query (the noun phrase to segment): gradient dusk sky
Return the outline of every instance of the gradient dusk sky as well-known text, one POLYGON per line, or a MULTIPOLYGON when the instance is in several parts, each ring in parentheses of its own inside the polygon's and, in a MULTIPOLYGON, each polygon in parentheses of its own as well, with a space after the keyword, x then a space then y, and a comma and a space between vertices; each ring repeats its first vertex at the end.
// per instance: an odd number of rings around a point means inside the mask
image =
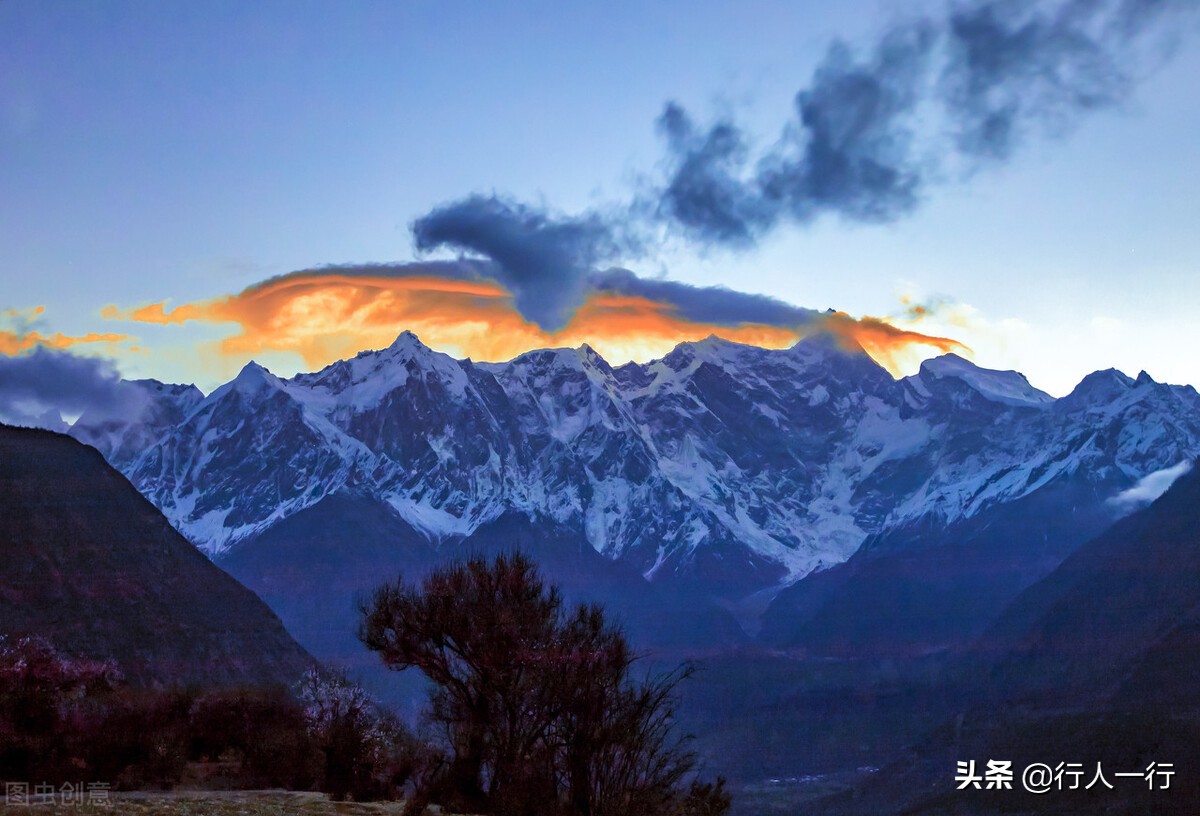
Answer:
MULTIPOLYGON (((664 105, 677 102, 699 132, 718 120, 735 123, 748 155, 741 180, 799 126, 794 95, 811 86, 835 39, 866 56, 886 31, 984 4, 1049 16, 1058 3, 742 2, 193 2, 42 2, 0 1, 0 309, 11 337, 36 337, 9 355, 61 336, 127 335, 69 346, 73 353, 111 356, 124 374, 215 386, 253 357, 284 376, 320 363, 289 346, 216 345, 247 328, 225 319, 154 322, 130 319, 141 306, 207 304, 282 274, 325 266, 453 259, 470 242, 454 237, 415 247, 412 225, 438 208, 468 199, 513 202, 555 220, 645 211, 676 167, 665 136, 664 105)), ((1035 385, 1060 396, 1091 370, 1113 367, 1171 382, 1200 384, 1200 90, 1200 19, 1196 3, 1176 1, 1150 24, 1125 38, 1098 72, 1120 72, 1100 96, 1030 115, 1012 149, 985 161, 945 160, 937 110, 905 118, 924 180, 902 207, 860 217, 858 205, 822 196, 810 210, 755 214, 753 241, 704 240, 649 219, 635 250, 607 249, 596 265, 625 267, 644 279, 757 293, 799 307, 883 318, 900 327, 960 341, 982 366, 1020 369, 1035 385)), ((925 87, 942 95, 935 70, 925 87)), ((1096 7, 1143 6, 1114 0, 1096 7)))

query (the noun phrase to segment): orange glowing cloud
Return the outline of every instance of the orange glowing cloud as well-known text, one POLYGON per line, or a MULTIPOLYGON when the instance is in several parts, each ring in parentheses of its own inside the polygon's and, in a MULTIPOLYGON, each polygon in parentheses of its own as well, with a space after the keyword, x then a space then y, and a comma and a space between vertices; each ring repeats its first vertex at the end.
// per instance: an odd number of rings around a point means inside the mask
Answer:
POLYGON ((44 335, 38 332, 19 332, 0 330, 0 354, 13 356, 38 346, 55 349, 64 349, 81 344, 104 343, 116 343, 128 339, 129 335, 113 333, 90 333, 80 336, 70 336, 59 333, 44 335))
POLYGON ((44 334, 31 328, 47 309, 43 304, 35 307, 23 309, 8 309, 0 312, 0 319, 11 328, 0 328, 0 355, 14 356, 38 347, 50 348, 59 350, 82 344, 107 343, 111 344, 121 342, 128 339, 128 335, 113 333, 99 333, 93 332, 77 336, 67 335, 60 333, 44 334))
POLYGON ((45 312, 46 307, 43 304, 29 309, 10 309, 0 312, 0 317, 9 318, 17 318, 26 321, 32 320, 45 312))
POLYGON ((893 374, 910 368, 933 352, 940 354, 959 352, 970 354, 971 349, 954 339, 926 334, 896 326, 883 319, 866 316, 856 319, 842 312, 825 315, 823 322, 825 328, 851 347, 857 345, 893 374))
POLYGON ((514 307, 511 294, 496 282, 481 276, 444 276, 416 266, 411 273, 341 272, 335 269, 307 271, 268 280, 235 294, 169 308, 162 301, 126 311, 110 305, 101 313, 107 318, 173 325, 190 321, 236 324, 241 331, 219 342, 220 353, 244 358, 266 352, 297 353, 311 370, 364 350, 385 347, 403 330, 411 330, 430 346, 457 356, 487 361, 504 361, 531 349, 589 344, 612 363, 659 358, 679 343, 715 335, 736 342, 781 349, 824 327, 848 342, 856 342, 890 370, 907 349, 918 347, 943 351, 963 349, 956 341, 903 330, 874 318, 855 319, 841 313, 807 317, 805 322, 783 325, 752 321, 720 324, 691 319, 674 303, 602 288, 591 292, 563 329, 550 332, 524 318, 514 307))
POLYGON ((894 319, 908 325, 913 325, 933 323, 949 326, 955 329, 970 332, 976 329, 976 313, 971 307, 945 297, 936 297, 920 302, 912 294, 905 294, 899 297, 904 310, 894 319))

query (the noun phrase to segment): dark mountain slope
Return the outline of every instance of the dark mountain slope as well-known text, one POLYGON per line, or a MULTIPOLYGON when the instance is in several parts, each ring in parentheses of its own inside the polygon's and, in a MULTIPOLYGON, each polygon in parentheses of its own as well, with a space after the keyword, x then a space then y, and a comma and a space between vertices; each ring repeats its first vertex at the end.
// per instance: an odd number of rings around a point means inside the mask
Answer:
POLYGON ((761 640, 776 647, 799 649, 816 656, 865 657, 909 657, 965 647, 981 635, 1022 590, 1049 574, 1076 546, 1107 529, 1116 515, 1104 501, 1117 487, 1087 479, 1067 477, 1055 481, 1032 494, 943 527, 917 523, 870 540, 846 562, 815 574, 781 592, 765 615, 761 640))
POLYGON ((1118 522, 1110 530, 1079 548, 1056 571, 1021 595, 984 637, 979 647, 1005 655, 996 669, 995 686, 1011 700, 1031 696, 1044 704, 1056 700, 1070 705, 1114 697, 1124 684, 1152 670, 1160 680, 1156 693, 1163 704, 1198 705, 1200 701, 1189 692, 1200 664, 1185 659, 1162 661, 1164 654, 1196 657, 1195 632, 1200 616, 1200 472, 1192 470, 1149 507, 1118 522), (1184 693, 1171 693, 1177 685, 1184 693))
POLYGON ((221 565, 269 604, 303 645, 320 659, 350 669, 378 698, 415 713, 426 700, 427 689, 415 671, 401 675, 385 670, 377 656, 360 644, 356 634, 360 617, 356 603, 383 582, 401 577, 416 583, 433 568, 452 559, 520 550, 536 561, 546 581, 562 588, 566 603, 599 602, 626 629, 637 648, 653 648, 660 658, 743 643, 745 638, 732 616, 705 596, 685 597, 675 588, 661 588, 646 581, 631 565, 610 560, 596 552, 576 530, 511 512, 481 526, 468 538, 435 543, 412 527, 387 504, 360 494, 345 492, 328 496, 254 537, 240 542, 219 558, 221 565))
POLYGON ((1052 573, 1023 592, 978 642, 969 657, 976 661, 974 702, 855 793, 813 808, 813 813, 1071 813, 1200 813, 1200 610, 1200 473, 1192 470, 1149 507, 1126 518, 1076 550, 1052 573), (957 760, 1010 759, 1018 770, 1031 763, 1078 762, 1092 774, 1100 762, 1115 790, 1057 791, 1037 797, 1015 790, 1002 797, 989 792, 956 791, 952 774, 957 760), (1169 790, 1151 789, 1144 780, 1115 779, 1114 773, 1142 771, 1152 763, 1172 763, 1176 775, 1169 790))
POLYGON ((92 448, 57 433, 0 426, 0 634, 41 634, 67 654, 97 659, 114 659, 132 682, 143 684, 226 684, 292 682, 311 660, 262 601, 217 567, 172 528, 168 521, 92 448))
POLYGON ((450 547, 446 556, 461 557, 463 551, 487 554, 519 550, 536 560, 544 576, 562 589, 567 603, 599 603, 628 633, 636 646, 663 652, 722 651, 748 640, 732 615, 701 590, 683 585, 663 585, 650 582, 630 563, 611 560, 596 552, 579 530, 509 511, 494 521, 480 527, 457 548, 450 547))
POLYGON ((380 584, 402 575, 409 582, 417 581, 432 568, 451 559, 519 550, 535 560, 547 581, 561 587, 568 602, 599 602, 620 618, 639 645, 716 648, 745 640, 732 616, 704 596, 684 597, 678 590, 651 585, 629 564, 611 561, 595 551, 578 531, 512 511, 478 528, 470 537, 435 544, 382 501, 352 493, 337 493, 276 524, 262 534, 237 544, 218 560, 231 574, 255 591, 279 614, 289 629, 311 651, 321 658, 359 664, 364 657, 376 662, 357 641, 357 599, 380 584))
POLYGON ((219 559, 222 566, 271 606, 301 643, 320 659, 371 667, 379 661, 357 642, 357 598, 378 584, 400 574, 420 574, 437 558, 432 544, 384 504, 355 494, 335 494, 275 525, 261 535, 240 543, 219 559))

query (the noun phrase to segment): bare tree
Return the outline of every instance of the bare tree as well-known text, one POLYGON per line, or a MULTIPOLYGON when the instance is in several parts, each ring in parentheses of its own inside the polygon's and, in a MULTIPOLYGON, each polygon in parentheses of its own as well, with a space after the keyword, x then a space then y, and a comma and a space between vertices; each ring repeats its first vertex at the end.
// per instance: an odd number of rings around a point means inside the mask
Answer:
MULTIPOLYGON (((362 607, 361 639, 393 670, 419 669, 435 684, 430 717, 443 728, 450 758, 442 781, 444 804, 502 814, 562 813, 592 816, 683 813, 698 790, 684 791, 681 786, 694 768, 694 756, 672 732, 674 698, 678 684, 691 673, 688 668, 638 681, 631 676, 636 658, 620 630, 606 621, 600 607, 582 605, 567 613, 557 588, 547 586, 530 560, 519 555, 497 557, 491 564, 478 557, 434 571, 417 588, 400 580, 380 586, 362 607)), ((714 811, 718 815, 728 808, 728 797, 718 785, 714 811)))

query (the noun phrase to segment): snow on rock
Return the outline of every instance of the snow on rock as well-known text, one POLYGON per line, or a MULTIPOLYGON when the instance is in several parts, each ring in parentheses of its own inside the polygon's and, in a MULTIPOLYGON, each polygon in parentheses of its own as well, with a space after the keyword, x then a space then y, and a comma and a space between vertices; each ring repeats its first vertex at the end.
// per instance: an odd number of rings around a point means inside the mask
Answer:
POLYGON ((659 360, 613 368, 591 348, 535 350, 506 363, 475 363, 432 351, 406 331, 391 346, 284 380, 254 363, 207 397, 181 386, 148 387, 157 408, 121 427, 81 421, 72 432, 92 439, 153 503, 204 550, 213 554, 342 489, 383 500, 434 541, 454 542, 511 510, 579 532, 600 554, 631 562, 654 580, 704 564, 755 592, 845 560, 869 537, 912 523, 948 524, 1068 477, 1092 479, 1105 490, 1134 490, 1138 481, 1200 455, 1200 396, 1193 390, 1102 371, 1085 378, 1070 396, 1056 401, 1015 372, 989 371, 951 354, 925 362, 917 375, 896 381, 861 350, 823 334, 803 339, 790 349, 770 350, 712 338, 680 345, 659 360))
POLYGON ((919 373, 908 379, 918 381, 912 384, 917 392, 927 395, 929 382, 952 377, 964 383, 986 398, 1004 404, 1016 406, 1045 406, 1054 402, 1054 398, 1031 385, 1023 374, 1013 371, 1001 371, 981 368, 952 352, 922 363, 919 373))

